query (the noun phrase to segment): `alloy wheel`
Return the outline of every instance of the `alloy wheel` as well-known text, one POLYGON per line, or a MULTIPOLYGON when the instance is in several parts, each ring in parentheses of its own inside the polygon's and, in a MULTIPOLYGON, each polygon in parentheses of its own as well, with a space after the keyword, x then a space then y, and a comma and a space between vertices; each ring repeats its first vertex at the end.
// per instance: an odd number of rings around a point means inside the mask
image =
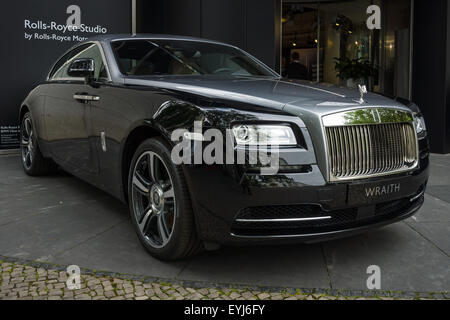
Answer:
POLYGON ((146 151, 137 160, 133 171, 131 196, 133 212, 140 231, 145 240, 154 248, 162 248, 169 242, 174 231, 177 212, 174 188, 170 174, 162 158, 152 151, 146 151))
POLYGON ((33 160, 34 144, 33 140, 34 138, 34 134, 31 118, 27 117, 23 120, 23 124, 21 130, 21 148, 22 160, 24 165, 26 169, 30 169, 32 165, 33 160))

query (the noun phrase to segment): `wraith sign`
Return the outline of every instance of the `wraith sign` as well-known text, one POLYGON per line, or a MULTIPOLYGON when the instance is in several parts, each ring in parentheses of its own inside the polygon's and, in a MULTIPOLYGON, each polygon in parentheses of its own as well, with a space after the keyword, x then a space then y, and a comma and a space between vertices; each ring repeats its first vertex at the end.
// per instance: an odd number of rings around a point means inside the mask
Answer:
POLYGON ((2 50, 0 50, 0 64, 4 75, 0 80, 0 84, 3 93, 9 93, 3 97, 0 113, 0 149, 19 147, 19 137, 18 114, 20 106, 26 95, 36 84, 45 79, 52 65, 65 51, 76 43, 85 40, 94 35, 109 33, 131 33, 131 1, 117 0, 98 0, 94 1, 82 0, 61 0, 57 1, 47 0, 37 2, 33 0, 16 0, 3 3, 3 14, 0 24, 2 32, 2 50))
POLYGON ((377 186, 369 188, 366 188, 365 191, 367 197, 375 197, 380 196, 387 195, 400 192, 401 190, 401 185, 400 183, 396 183, 394 184, 385 185, 381 186, 377 186))

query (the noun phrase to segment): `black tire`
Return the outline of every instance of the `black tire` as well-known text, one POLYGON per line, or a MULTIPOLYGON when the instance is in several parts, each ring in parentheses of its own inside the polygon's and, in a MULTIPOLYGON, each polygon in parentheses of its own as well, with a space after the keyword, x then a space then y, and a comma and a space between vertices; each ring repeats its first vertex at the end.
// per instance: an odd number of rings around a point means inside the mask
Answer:
POLYGON ((23 117, 21 121, 20 136, 20 144, 21 156, 23 168, 26 174, 30 176, 38 176, 47 175, 54 172, 56 170, 56 166, 54 162, 50 159, 44 157, 41 152, 38 144, 36 132, 32 119, 30 112, 27 112, 23 117))
POLYGON ((201 249, 202 244, 197 237, 191 201, 184 175, 181 167, 174 165, 171 159, 171 150, 161 138, 153 138, 145 141, 137 148, 130 165, 128 179, 128 194, 130 215, 139 239, 151 255, 161 260, 178 260, 193 255, 201 249), (157 238, 161 234, 158 216, 153 212, 162 212, 158 215, 164 215, 165 230, 170 232, 169 237, 165 237, 168 242, 164 243, 164 237, 157 238), (158 194, 159 187, 172 190, 173 201, 169 202, 170 199, 158 194), (155 166, 158 161, 158 170, 154 169, 152 174, 148 168, 155 166), (135 183, 138 176, 140 181, 145 181, 145 186, 135 183), (162 203, 162 209, 158 209, 156 205, 162 203), (148 189, 148 203, 143 204, 146 199, 148 189), (156 178, 157 170, 160 177, 156 178), (170 231, 167 226, 171 226, 170 231), (171 222, 167 223, 168 218, 171 222), (144 172, 147 168, 148 172, 144 172))

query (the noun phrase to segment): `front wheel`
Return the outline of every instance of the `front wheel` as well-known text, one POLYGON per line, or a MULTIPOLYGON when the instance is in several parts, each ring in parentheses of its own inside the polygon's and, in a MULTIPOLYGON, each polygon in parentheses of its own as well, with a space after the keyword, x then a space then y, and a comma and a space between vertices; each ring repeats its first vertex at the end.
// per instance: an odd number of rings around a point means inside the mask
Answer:
POLYGON ((129 204, 132 222, 143 245, 156 258, 164 260, 174 260, 184 258, 193 254, 200 248, 200 243, 196 236, 193 213, 189 194, 182 170, 179 166, 175 166, 171 160, 170 151, 163 140, 157 138, 144 141, 137 149, 132 160, 129 173, 128 186, 129 204))

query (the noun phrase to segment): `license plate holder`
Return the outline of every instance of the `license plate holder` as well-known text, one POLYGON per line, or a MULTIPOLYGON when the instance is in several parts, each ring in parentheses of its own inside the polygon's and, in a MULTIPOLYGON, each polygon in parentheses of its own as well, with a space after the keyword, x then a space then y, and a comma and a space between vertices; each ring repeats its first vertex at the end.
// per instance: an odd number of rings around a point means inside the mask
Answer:
POLYGON ((400 178, 396 179, 383 180, 376 182, 352 184, 348 186, 348 205, 367 205, 391 201, 396 200, 410 196, 416 192, 418 188, 411 178, 400 178))

